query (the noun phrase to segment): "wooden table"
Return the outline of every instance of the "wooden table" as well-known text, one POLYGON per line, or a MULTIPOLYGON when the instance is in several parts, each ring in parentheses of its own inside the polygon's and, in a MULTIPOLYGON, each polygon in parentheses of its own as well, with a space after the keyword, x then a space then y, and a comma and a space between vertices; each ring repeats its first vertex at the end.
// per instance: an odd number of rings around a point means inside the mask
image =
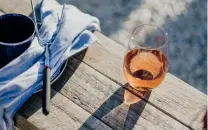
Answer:
POLYGON ((95 43, 84 52, 82 52, 70 58, 69 59, 67 67, 63 74, 56 83, 52 85, 52 94, 51 111, 50 115, 46 116, 42 114, 41 105, 41 98, 39 93, 31 97, 21 108, 15 118, 16 123, 15 126, 22 130, 30 129, 63 130, 87 129, 108 130, 114 129, 119 130, 124 129, 129 130, 133 129, 142 130, 173 130, 171 129, 180 130, 195 129, 199 130, 203 129, 204 123, 204 118, 206 111, 206 100, 207 96, 197 90, 179 79, 170 74, 167 75, 163 83, 159 87, 155 89, 145 98, 130 106, 123 103, 124 99, 124 94, 129 93, 133 96, 137 96, 137 92, 128 89, 125 84, 127 83, 122 73, 123 56, 125 55, 126 49, 110 39, 95 31, 95 35, 99 38, 99 41, 95 43))
MULTIPOLYGON (((149 95, 130 106, 123 103, 124 99, 124 95, 128 94, 135 99, 139 97, 136 91, 128 88, 122 71, 123 59, 126 49, 122 46, 98 32, 94 33, 99 39, 99 41, 95 43, 85 51, 69 58, 68 64, 62 76, 52 86, 52 90, 51 111, 50 115, 46 116, 42 114, 41 104, 41 94, 39 93, 33 96, 23 105, 14 118, 16 129, 25 130, 76 130, 76 129, 83 130, 91 129, 102 130, 123 130, 121 129, 129 130, 133 129, 138 130, 186 130, 191 129, 202 130, 204 126, 204 121, 206 110, 206 102, 207 96, 174 76, 168 73, 165 79, 160 86, 152 91, 149 95)), ((1 6, 1 3, 0 6, 6 12, 4 7, 9 5, 1 6)), ((11 7, 8 12, 14 12, 11 7)), ((20 5, 20 12, 24 10, 20 5)), ((25 14, 29 14, 27 10, 25 14)))

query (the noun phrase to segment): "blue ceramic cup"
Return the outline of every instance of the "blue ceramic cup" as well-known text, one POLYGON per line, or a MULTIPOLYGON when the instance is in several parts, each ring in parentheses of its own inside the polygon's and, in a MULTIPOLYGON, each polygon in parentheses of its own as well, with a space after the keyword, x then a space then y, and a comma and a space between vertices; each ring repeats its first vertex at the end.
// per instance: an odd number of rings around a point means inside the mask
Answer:
POLYGON ((24 15, 20 14, 7 14, 0 16, 0 69, 19 56, 28 48, 29 48, 30 45, 35 36, 35 25, 32 19, 24 15))

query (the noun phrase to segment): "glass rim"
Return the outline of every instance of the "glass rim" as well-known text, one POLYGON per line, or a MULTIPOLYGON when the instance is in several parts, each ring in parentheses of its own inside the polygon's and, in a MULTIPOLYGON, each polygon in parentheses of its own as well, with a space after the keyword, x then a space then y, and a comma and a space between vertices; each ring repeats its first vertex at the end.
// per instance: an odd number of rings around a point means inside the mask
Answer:
MULTIPOLYGON (((128 43, 128 49, 132 50, 132 48, 130 48, 130 43, 132 39, 132 37, 135 31, 139 28, 143 26, 150 26, 155 27, 159 29, 163 32, 165 37, 165 41, 163 45, 157 47, 153 47, 156 49, 160 49, 164 47, 164 46, 168 44, 168 33, 166 33, 164 29, 161 27, 155 24, 141 24, 139 25, 133 29, 132 34, 131 32, 131 36, 128 43)), ((145 47, 140 46, 140 47, 145 48, 145 47)))

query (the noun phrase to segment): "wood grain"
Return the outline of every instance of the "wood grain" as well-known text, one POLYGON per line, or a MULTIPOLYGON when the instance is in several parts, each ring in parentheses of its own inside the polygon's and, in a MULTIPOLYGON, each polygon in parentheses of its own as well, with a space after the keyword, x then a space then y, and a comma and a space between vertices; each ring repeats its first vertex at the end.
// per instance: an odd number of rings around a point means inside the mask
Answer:
MULTIPOLYGON (((30 0, 20 0, 22 1, 16 0, 0 0, 0 10, 1 10, 6 13, 18 13, 23 14, 29 16, 31 14, 32 10, 30 0)), ((34 6, 36 6, 38 2, 38 0, 33 0, 34 2, 34 6)))
MULTIPOLYGON (((138 99, 138 102, 130 106, 123 103, 125 99, 124 98, 125 90, 119 85, 104 76, 92 68, 87 65, 82 63, 77 67, 80 61, 74 58, 69 59, 70 62, 66 68, 65 72, 60 78, 53 86, 54 89, 59 92, 66 97, 90 113, 95 117, 101 120, 112 128, 118 130, 125 129, 132 130, 130 129, 146 130, 150 130, 154 129, 163 130, 181 129, 186 130, 188 128, 176 121, 157 109, 142 100, 138 99)), ((88 118, 84 124, 89 122, 90 118, 88 118)))
MULTIPOLYGON (((195 129, 202 129, 203 123, 203 119, 205 114, 206 108, 206 100, 207 96, 203 94, 184 82, 175 77, 170 74, 168 74, 164 82, 157 88, 153 90, 147 102, 150 102, 145 106, 145 112, 141 113, 141 117, 137 122, 140 129, 145 129, 148 125, 153 123, 153 126, 157 126, 157 120, 160 121, 161 120, 168 124, 168 123, 174 126, 178 124, 170 123, 173 119, 166 116, 158 110, 158 109, 164 112, 170 114, 174 118, 191 127, 195 129), (155 113, 159 113, 159 115, 164 115, 164 119, 163 116, 154 116, 155 113), (146 111, 147 105, 152 111, 146 111), (170 120, 165 122, 166 118, 170 120), (146 115, 148 119, 146 123, 146 115), (154 107, 150 105, 148 104, 152 104, 154 107), (150 120, 151 118, 156 120, 150 120), (150 116, 147 114, 150 113, 150 116), (144 125, 144 127, 140 125, 144 125)), ((110 79, 114 80, 117 84, 124 85, 126 82, 124 76, 123 78, 122 65, 123 61, 122 60, 125 53, 126 49, 115 42, 99 33, 94 33, 99 37, 100 41, 89 48, 83 61, 92 67, 99 72, 103 74, 110 79)), ((63 109, 67 111, 62 111, 55 105, 52 107, 56 113, 53 114, 49 117, 42 117, 43 115, 39 109, 36 113, 27 119, 41 128, 46 128, 45 124, 46 125, 51 125, 51 129, 54 128, 60 129, 68 127, 74 129, 79 127, 85 119, 91 115, 84 111, 70 101, 65 98, 62 95, 58 94, 59 96, 53 99, 54 104, 61 102, 67 104, 63 109), (84 114, 84 119, 72 126, 67 123, 67 121, 62 121, 60 116, 62 116, 71 122, 73 122, 69 114, 76 112, 76 118, 80 117, 84 114), (70 107, 65 108, 66 106, 73 104, 72 106, 76 106, 75 108, 79 108, 80 112, 75 111, 75 109, 72 113, 69 109, 70 107), (43 119, 49 120, 47 124, 42 123, 44 120, 43 119), (56 121, 64 126, 59 128, 56 121)), ((31 8, 28 0, 23 0, 20 2, 16 0, 0 0, 0 9, 7 13, 15 12, 16 13, 21 13, 27 15, 31 14, 31 8)), ((95 111, 104 100, 107 100, 105 96, 109 97, 109 96, 113 94, 107 93, 102 93, 103 90, 99 87, 97 87, 101 90, 101 92, 95 89, 92 91, 98 92, 99 98, 102 97, 97 103, 94 96, 85 99, 81 98, 83 101, 79 103, 75 96, 73 97, 77 100, 76 103, 83 107, 87 106, 89 112, 95 111), (98 105, 94 105, 94 108, 91 108, 89 103, 99 104, 98 105)), ((98 81, 94 79, 94 83, 89 81, 84 81, 93 86, 101 86, 96 84, 98 81)), ((21 110, 25 111, 28 110, 27 115, 32 107, 29 102, 26 106, 30 107, 21 110)), ((40 103, 39 97, 34 97, 34 105, 38 105, 35 102, 40 103)), ((118 111, 121 112, 127 106, 122 106, 124 107, 118 108, 118 111)), ((75 93, 70 90, 67 95, 75 93)), ((88 92, 86 89, 93 89, 88 86, 84 90, 88 92)), ((160 123, 160 126, 155 128, 164 128, 160 123)), ((76 94, 78 99, 80 95, 76 94)), ((115 92, 114 88, 111 92, 115 92)), ((140 103, 145 105, 145 102, 140 103)), ((102 80, 109 80, 105 78, 102 80)), ((78 89, 75 91, 78 93, 78 89)), ((115 114, 119 114, 116 111, 115 114)), ((59 104, 62 108, 63 106, 59 104)), ((117 117, 113 115, 114 118, 117 117)), ((94 71, 92 72, 98 73, 94 71)), ((109 84, 105 82, 105 84, 109 84)), ((87 95, 83 97, 87 97, 87 95)))
POLYGON ((14 119, 15 129, 18 130, 18 129, 21 130, 39 130, 39 129, 27 120, 22 116, 21 115, 17 113, 16 115, 15 113, 14 119))
POLYGON ((98 120, 89 113, 84 110, 68 99, 59 93, 55 92, 57 91, 52 90, 52 93, 53 97, 51 101, 51 111, 49 115, 45 116, 42 112, 41 106, 42 106, 40 94, 37 94, 31 97, 20 109, 18 113, 24 117, 27 118, 27 122, 28 121, 38 128, 42 130, 76 130, 80 128, 81 126, 81 130, 89 130, 93 129, 100 130, 110 130, 112 129, 98 120), (90 116, 90 121, 84 125, 83 124, 90 116))
MULTIPOLYGON (((159 87, 153 90, 149 99, 148 102, 159 109, 170 115, 177 120, 178 120, 194 129, 202 129, 204 124, 203 120, 206 110, 206 100, 207 96, 181 80, 170 74, 168 74, 165 79, 159 87)), ((111 79, 121 85, 123 85, 127 83, 123 75, 122 67, 123 65, 123 58, 125 54, 126 50, 123 46, 121 46, 112 40, 108 38, 97 32, 94 32, 99 39, 98 43, 94 44, 88 49, 83 61, 87 64, 107 77, 111 79)), ((78 59, 79 57, 82 55, 78 55, 78 59)))
POLYGON ((14 126, 14 130, 21 130, 19 128, 15 127, 14 126))

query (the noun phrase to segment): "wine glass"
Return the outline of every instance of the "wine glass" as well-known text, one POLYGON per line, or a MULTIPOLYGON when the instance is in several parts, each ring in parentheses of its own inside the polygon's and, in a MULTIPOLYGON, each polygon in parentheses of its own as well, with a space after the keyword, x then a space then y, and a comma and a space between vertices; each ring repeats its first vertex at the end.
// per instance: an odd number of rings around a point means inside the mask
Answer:
POLYGON ((132 34, 128 44, 128 51, 125 56, 124 58, 124 62, 123 69, 125 77, 129 84, 132 88, 137 90, 141 93, 139 94, 145 96, 144 93, 158 86, 164 79, 168 71, 168 37, 166 32, 161 28, 155 25, 148 24, 144 24, 135 28, 132 34))

